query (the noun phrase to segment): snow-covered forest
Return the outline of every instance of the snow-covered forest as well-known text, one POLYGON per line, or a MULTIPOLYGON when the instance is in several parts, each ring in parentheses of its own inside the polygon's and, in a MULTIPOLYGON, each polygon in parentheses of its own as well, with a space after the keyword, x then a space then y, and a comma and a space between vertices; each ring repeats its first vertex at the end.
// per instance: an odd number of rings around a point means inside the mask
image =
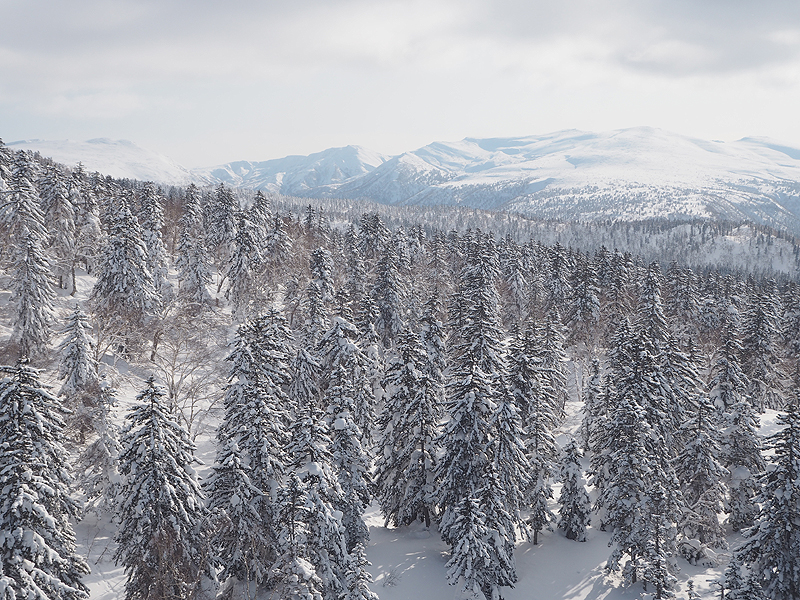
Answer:
POLYGON ((426 597, 430 581, 407 586, 386 558, 393 543, 407 555, 424 552, 457 598, 708 598, 791 600, 800 597, 800 251, 795 239, 762 226, 710 222, 556 223, 472 210, 380 206, 344 200, 305 201, 224 187, 169 187, 90 174, 24 151, 12 152, 0 143, 1 262, 0 305, 0 449, 0 599, 82 599, 90 594, 131 599, 242 598, 324 600, 426 597), (600 548, 603 575, 589 588, 572 587, 571 566, 548 563, 546 549, 565 546, 600 548), (557 597, 539 595, 526 573, 535 558, 562 573, 557 597), (108 586, 89 570, 112 573, 121 586, 108 586), (717 575, 701 582, 684 576, 703 568, 717 575), (371 556, 382 560, 377 577, 371 556))

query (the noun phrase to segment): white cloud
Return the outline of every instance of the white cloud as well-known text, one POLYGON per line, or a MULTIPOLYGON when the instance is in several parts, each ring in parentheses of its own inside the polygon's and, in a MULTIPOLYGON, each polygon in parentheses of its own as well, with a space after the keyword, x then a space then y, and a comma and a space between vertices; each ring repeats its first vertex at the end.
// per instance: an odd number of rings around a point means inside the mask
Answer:
POLYGON ((772 0, 755 3, 724 0, 566 0, 560 3, 525 0, 322 0, 274 1, 150 0, 0 1, 5 26, 0 41, 0 135, 7 138, 120 136, 169 152, 190 166, 241 157, 258 159, 356 142, 392 153, 444 137, 537 133, 567 127, 598 129, 646 124, 721 138, 747 134, 779 135, 800 141, 800 127, 789 107, 800 102, 800 2, 772 0))

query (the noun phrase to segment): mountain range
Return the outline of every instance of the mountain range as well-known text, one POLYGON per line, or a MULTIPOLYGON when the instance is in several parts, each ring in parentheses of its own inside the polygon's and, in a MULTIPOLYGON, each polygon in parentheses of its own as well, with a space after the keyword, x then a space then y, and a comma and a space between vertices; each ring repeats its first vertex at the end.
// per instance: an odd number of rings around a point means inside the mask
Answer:
POLYGON ((361 198, 388 204, 458 205, 494 210, 507 210, 541 218, 571 220, 672 218, 677 219, 702 218, 762 223, 800 234, 800 150, 765 138, 745 138, 731 142, 709 141, 644 127, 596 133, 574 130, 525 137, 466 139, 456 142, 437 142, 390 158, 357 146, 334 148, 306 156, 293 156, 260 162, 242 161, 206 168, 188 170, 160 155, 150 153, 129 142, 94 140, 80 144, 32 141, 12 143, 8 146, 35 149, 67 165, 82 160, 86 168, 117 176, 124 170, 128 177, 172 183, 226 184, 309 198, 361 198), (68 161, 63 159, 69 144, 74 144, 68 161))

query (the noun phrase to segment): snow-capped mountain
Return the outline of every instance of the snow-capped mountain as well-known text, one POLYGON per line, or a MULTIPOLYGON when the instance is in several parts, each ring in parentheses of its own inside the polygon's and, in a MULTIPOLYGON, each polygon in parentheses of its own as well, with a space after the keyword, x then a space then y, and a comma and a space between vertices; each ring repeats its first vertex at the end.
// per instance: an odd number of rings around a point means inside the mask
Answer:
POLYGON ((99 139, 82 142, 51 142, 36 140, 10 143, 9 147, 36 150, 70 166, 82 162, 88 171, 161 183, 215 185, 220 183, 310 198, 362 198, 388 204, 457 205, 494 210, 509 210, 541 218, 588 221, 597 219, 636 220, 655 218, 701 218, 762 223, 800 234, 800 150, 765 138, 745 138, 732 142, 708 141, 644 127, 598 133, 570 130, 535 136, 481 139, 469 138, 456 142, 437 142, 391 158, 356 146, 333 148, 306 156, 294 156, 258 162, 240 161, 213 167, 188 170, 161 155, 143 149, 130 142, 99 139))
POLYGON ((91 172, 97 171, 115 178, 124 178, 178 185, 184 185, 193 181, 201 183, 207 183, 168 157, 143 148, 127 140, 113 140, 106 138, 99 138, 81 142, 69 140, 50 141, 35 139, 10 142, 6 145, 13 150, 26 150, 37 151, 42 155, 70 167, 76 166, 80 162, 86 171, 91 172))
POLYGON ((233 163, 221 167, 193 171, 205 178, 301 196, 365 198, 387 204, 455 204, 495 210, 511 210, 538 217, 589 220, 596 219, 707 218, 764 223, 800 233, 800 150, 763 138, 746 138, 733 142, 708 141, 644 127, 597 133, 569 130, 538 136, 481 139, 467 138, 458 142, 437 142, 389 159, 351 147, 326 151, 306 157, 293 157, 260 163, 233 163), (348 168, 333 169, 331 156, 337 157, 350 149, 348 168))
POLYGON ((235 186, 266 190, 292 196, 313 196, 317 190, 341 184, 367 174, 385 162, 388 157, 357 146, 348 146, 340 148, 333 148, 306 156, 288 156, 283 158, 259 162, 241 161, 204 169, 196 169, 192 172, 202 180, 210 180, 235 186))

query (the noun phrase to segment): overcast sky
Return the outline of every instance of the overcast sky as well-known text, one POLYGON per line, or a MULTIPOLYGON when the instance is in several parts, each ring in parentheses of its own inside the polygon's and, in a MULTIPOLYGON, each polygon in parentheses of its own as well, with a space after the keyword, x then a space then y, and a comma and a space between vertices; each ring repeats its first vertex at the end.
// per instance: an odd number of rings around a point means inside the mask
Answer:
POLYGON ((436 140, 527 135, 571 128, 599 131, 647 125, 708 139, 732 140, 751 135, 769 136, 800 147, 800 2, 796 0, 427 0, 423 1, 339 0, 0 0, 0 135, 6 142, 28 138, 84 140, 99 137, 126 139, 169 156, 187 167, 207 166, 240 159, 262 160, 355 143, 389 155, 416 148, 436 140))

